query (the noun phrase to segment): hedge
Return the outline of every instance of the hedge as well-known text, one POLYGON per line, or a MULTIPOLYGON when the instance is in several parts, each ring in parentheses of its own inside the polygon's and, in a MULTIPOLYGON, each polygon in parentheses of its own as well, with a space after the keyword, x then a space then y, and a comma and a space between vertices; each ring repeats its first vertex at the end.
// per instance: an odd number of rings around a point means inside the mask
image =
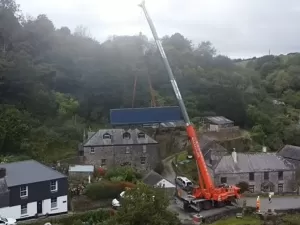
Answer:
POLYGON ((21 224, 28 225, 43 225, 48 222, 52 224, 71 225, 75 224, 77 220, 78 221, 85 222, 91 221, 96 222, 101 222, 106 220, 110 218, 112 211, 109 210, 105 210, 101 209, 103 210, 91 211, 83 213, 78 213, 76 214, 55 216, 44 219, 43 219, 36 221, 25 222, 21 224))
POLYGON ((114 182, 106 181, 102 181, 100 182, 91 184, 87 186, 85 194, 88 197, 93 200, 100 200, 107 199, 111 199, 119 197, 119 194, 126 189, 126 187, 132 188, 133 186, 134 188, 134 184, 127 182, 114 182))

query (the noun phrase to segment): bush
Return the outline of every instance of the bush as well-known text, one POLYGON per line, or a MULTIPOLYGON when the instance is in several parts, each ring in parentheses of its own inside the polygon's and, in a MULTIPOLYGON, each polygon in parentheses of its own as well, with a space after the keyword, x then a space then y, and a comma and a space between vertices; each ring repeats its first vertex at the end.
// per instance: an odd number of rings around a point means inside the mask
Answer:
POLYGON ((92 211, 70 215, 59 216, 51 217, 46 219, 42 219, 37 221, 31 221, 27 223, 25 221, 24 225, 43 225, 47 222, 50 222, 51 224, 70 225, 79 224, 83 222, 86 222, 91 221, 95 224, 106 220, 109 219, 111 214, 109 210, 99 210, 95 211, 92 211))
POLYGON ((86 194, 86 196, 93 200, 112 199, 118 197, 120 193, 126 189, 126 187, 131 188, 135 185, 129 182, 114 182, 106 181, 102 181, 100 182, 91 184, 87 186, 85 194, 86 194))
POLYGON ((140 179, 141 179, 142 176, 132 168, 130 167, 117 167, 119 168, 109 169, 105 175, 105 179, 112 180, 110 181, 115 180, 122 181, 135 182, 140 179))
POLYGON ((240 188, 240 192, 243 193, 249 190, 249 184, 246 182, 242 181, 240 182, 236 185, 236 186, 240 188))

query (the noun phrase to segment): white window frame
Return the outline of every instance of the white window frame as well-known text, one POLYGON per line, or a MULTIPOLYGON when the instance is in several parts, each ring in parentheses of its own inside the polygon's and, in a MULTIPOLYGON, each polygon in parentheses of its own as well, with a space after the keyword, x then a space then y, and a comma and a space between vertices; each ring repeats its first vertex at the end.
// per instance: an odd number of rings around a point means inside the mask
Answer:
POLYGON ((58 190, 58 181, 57 180, 54 180, 50 181, 50 191, 53 192, 57 192, 58 190), (52 188, 55 187, 55 189, 52 188), (54 184, 52 183, 55 182, 54 184))
POLYGON ((28 197, 28 186, 21 186, 20 189, 20 197, 22 198, 24 198, 28 197))
POLYGON ((94 147, 91 147, 90 152, 91 154, 95 154, 95 150, 94 147))
POLYGON ((51 209, 53 209, 57 208, 58 204, 57 202, 57 198, 51 198, 51 209))
POLYGON ((26 215, 28 213, 28 209, 27 204, 23 204, 25 205, 21 205, 21 215, 26 215))
POLYGON ((141 164, 144 165, 146 164, 146 157, 142 157, 140 158, 141 160, 141 164), (144 159, 144 160, 143 161, 143 159, 144 159))
POLYGON ((106 166, 107 159, 101 159, 101 166, 106 166))
POLYGON ((142 149, 143 147, 143 153, 146 153, 147 151, 147 146, 145 145, 143 145, 142 149))

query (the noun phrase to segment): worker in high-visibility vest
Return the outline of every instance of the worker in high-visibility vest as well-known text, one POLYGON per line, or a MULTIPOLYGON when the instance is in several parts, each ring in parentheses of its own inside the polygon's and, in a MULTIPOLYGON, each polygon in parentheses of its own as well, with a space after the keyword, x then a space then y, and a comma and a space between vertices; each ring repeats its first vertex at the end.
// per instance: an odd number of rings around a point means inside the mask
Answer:
POLYGON ((256 202, 256 212, 260 212, 260 198, 258 195, 256 202))

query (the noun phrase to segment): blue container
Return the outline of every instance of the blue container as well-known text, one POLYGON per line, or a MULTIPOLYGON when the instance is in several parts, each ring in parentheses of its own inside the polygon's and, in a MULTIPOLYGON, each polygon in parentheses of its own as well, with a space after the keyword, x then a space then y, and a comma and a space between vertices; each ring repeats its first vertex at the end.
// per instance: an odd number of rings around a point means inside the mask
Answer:
POLYGON ((110 112, 110 121, 111 125, 115 126, 120 125, 132 125, 155 124, 160 123, 173 122, 182 121, 183 119, 180 109, 178 106, 172 106, 170 107, 162 107, 140 108, 131 108, 115 109, 111 109, 110 112))

